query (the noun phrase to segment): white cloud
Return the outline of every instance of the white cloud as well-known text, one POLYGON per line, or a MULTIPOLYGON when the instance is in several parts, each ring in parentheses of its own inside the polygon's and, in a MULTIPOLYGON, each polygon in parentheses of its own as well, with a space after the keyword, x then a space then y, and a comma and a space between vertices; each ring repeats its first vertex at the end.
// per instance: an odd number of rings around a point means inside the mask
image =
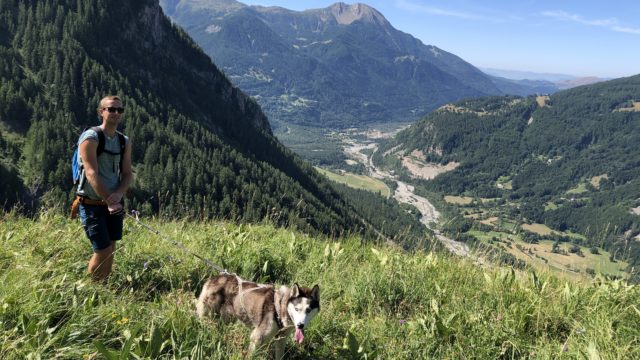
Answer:
POLYGON ((458 11, 442 8, 419 4, 406 0, 396 0, 395 3, 397 7, 406 10, 431 15, 451 17, 469 20, 479 20, 495 22, 504 22, 505 18, 491 17, 485 16, 467 12, 458 11))
POLYGON ((543 11, 541 15, 563 21, 571 21, 590 26, 596 26, 606 28, 613 31, 640 35, 640 28, 627 27, 620 25, 618 20, 614 18, 604 19, 587 19, 578 14, 573 14, 562 11, 543 11))
POLYGON ((617 25, 612 27, 613 30, 619 32, 629 33, 633 34, 640 35, 640 28, 632 28, 620 26, 618 26, 617 25))

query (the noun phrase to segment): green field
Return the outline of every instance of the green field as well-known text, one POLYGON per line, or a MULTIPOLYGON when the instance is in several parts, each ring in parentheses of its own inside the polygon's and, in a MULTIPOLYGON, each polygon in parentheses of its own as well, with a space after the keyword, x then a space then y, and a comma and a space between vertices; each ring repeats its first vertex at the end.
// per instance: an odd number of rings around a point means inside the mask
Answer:
POLYGON ((612 275, 624 277, 628 274, 623 270, 628 266, 626 262, 617 260, 615 263, 610 260, 610 253, 602 249, 599 249, 599 254, 592 254, 588 248, 584 247, 579 247, 583 256, 574 253, 570 253, 569 249, 573 244, 565 243, 560 244, 560 249, 565 251, 559 254, 552 251, 554 241, 544 240, 537 244, 530 244, 521 240, 520 236, 508 233, 496 231, 485 232, 476 230, 468 232, 481 241, 488 243, 493 238, 499 239, 501 244, 506 245, 501 247, 511 254, 537 269, 549 269, 561 276, 569 275, 570 278, 588 278, 587 269, 592 269, 596 274, 612 275), (505 244, 511 242, 511 247, 505 244), (517 243, 521 248, 516 247, 517 243), (542 260, 543 257, 547 261, 542 260))
POLYGON ((459 205, 468 205, 472 203, 474 199, 472 197, 456 196, 452 196, 448 195, 444 197, 444 200, 448 203, 459 205))
POLYGON ((354 188, 367 190, 378 193, 385 197, 390 197, 390 190, 387 185, 383 182, 365 175, 354 174, 346 172, 342 174, 337 174, 328 170, 319 167, 315 167, 317 171, 318 171, 331 180, 354 188))
POLYGON ((581 194, 585 193, 589 191, 587 188, 585 183, 580 183, 574 188, 567 191, 565 192, 568 194, 581 194))
MULTIPOLYGON (((307 329, 303 345, 287 341, 285 358, 294 359, 639 359, 640 287, 606 279, 566 281, 546 271, 515 271, 508 267, 484 266, 446 254, 423 252, 406 253, 397 247, 370 244, 357 237, 330 239, 311 237, 289 229, 276 229, 269 225, 240 225, 223 222, 194 222, 142 219, 166 237, 182 242, 188 249, 248 279, 277 284, 320 285, 321 311, 307 329)), ((225 324, 218 320, 201 322, 195 315, 194 302, 206 278, 217 273, 198 259, 126 219, 123 237, 116 254, 114 274, 105 285, 93 283, 86 274, 86 261, 92 252, 77 221, 46 213, 31 219, 10 215, 0 218, 0 340, 0 359, 246 359, 250 330, 239 324, 225 324)), ((267 358, 265 348, 251 358, 267 358)))
POLYGON ((288 124, 277 123, 275 126, 274 134, 283 144, 302 157, 313 164, 331 165, 335 166, 343 164, 347 158, 344 154, 341 140, 334 137, 327 133, 327 131, 319 128, 288 124))
POLYGON ((543 224, 522 224, 521 227, 523 229, 537 234, 543 236, 552 234, 557 232, 554 231, 547 226, 543 224))

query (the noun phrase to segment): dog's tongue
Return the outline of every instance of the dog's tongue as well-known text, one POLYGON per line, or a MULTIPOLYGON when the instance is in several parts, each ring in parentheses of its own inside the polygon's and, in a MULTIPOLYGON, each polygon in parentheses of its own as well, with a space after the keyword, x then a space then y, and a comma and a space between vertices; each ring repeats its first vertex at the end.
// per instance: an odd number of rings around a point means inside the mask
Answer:
POLYGON ((295 334, 295 341, 300 344, 303 342, 304 338, 304 333, 302 329, 296 329, 295 334))

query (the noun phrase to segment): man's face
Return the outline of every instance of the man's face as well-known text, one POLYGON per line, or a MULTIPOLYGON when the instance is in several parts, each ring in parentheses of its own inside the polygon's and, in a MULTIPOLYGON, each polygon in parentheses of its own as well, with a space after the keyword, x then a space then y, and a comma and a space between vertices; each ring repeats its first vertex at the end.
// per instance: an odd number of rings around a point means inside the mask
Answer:
POLYGON ((117 124, 120 120, 124 111, 124 109, 121 100, 112 100, 108 99, 102 101, 100 113, 103 120, 103 122, 114 122, 117 124))

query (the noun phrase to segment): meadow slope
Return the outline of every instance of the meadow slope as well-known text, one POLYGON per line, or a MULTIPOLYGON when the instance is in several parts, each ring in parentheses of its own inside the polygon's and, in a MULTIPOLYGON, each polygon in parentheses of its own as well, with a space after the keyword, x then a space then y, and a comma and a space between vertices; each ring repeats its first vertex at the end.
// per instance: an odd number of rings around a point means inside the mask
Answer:
MULTIPOLYGON (((391 247, 364 243, 356 236, 338 239, 317 238, 267 225, 241 225, 225 222, 169 222, 147 219, 143 220, 166 236, 181 242, 191 250, 248 279, 283 284, 321 285, 321 312, 309 329, 302 347, 289 342, 286 349, 288 358, 468 359, 526 358, 539 359, 621 359, 640 358, 640 287, 598 278, 591 282, 570 283, 546 273, 517 272, 509 268, 481 268, 468 261, 444 254, 420 252, 410 254, 391 247)), ((118 250, 114 275, 105 286, 92 283, 85 272, 90 250, 79 223, 57 215, 43 213, 35 220, 8 213, 0 216, 0 340, 0 359, 48 358, 65 359, 121 358, 206 359, 240 359, 247 347, 249 330, 238 324, 225 325, 218 321, 200 322, 194 315, 195 298, 204 280, 215 273, 201 261, 141 227, 128 217, 125 223, 125 238, 118 250)))

